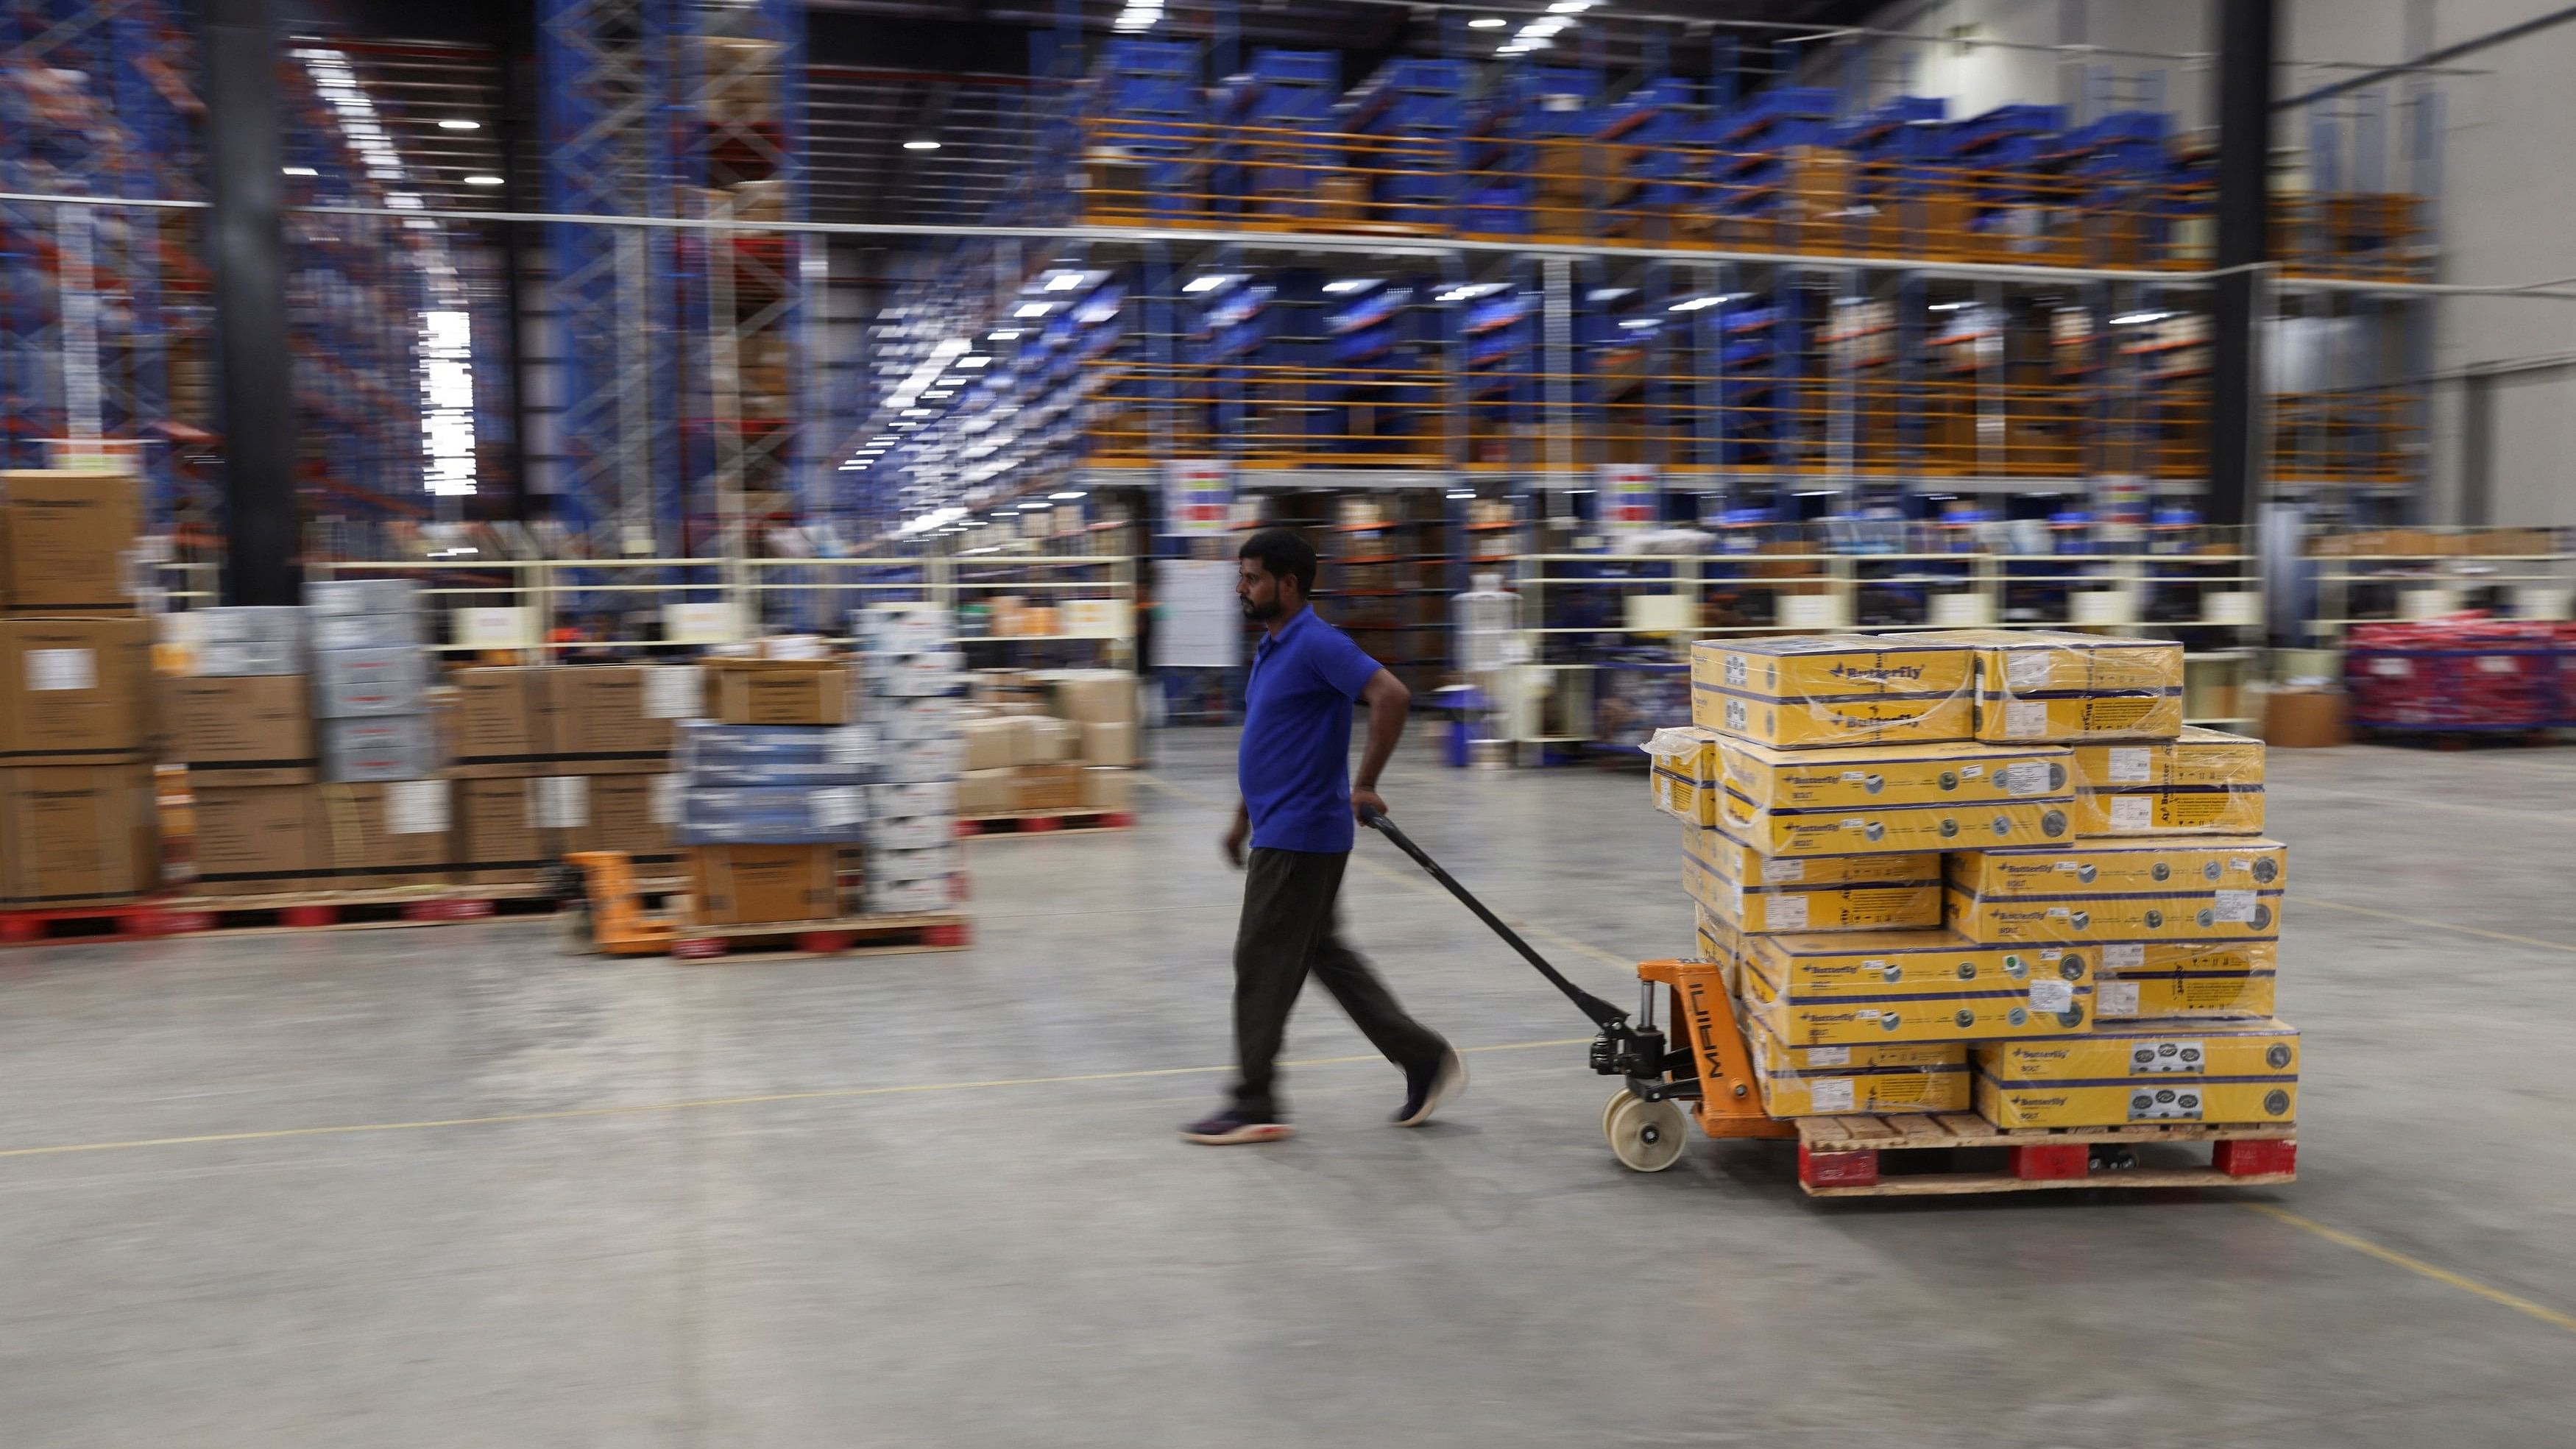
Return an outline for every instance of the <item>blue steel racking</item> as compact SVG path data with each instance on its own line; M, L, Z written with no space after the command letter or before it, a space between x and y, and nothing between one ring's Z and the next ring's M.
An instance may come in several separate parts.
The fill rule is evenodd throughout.
M203 488L186 488L171 443L179 437L205 437L207 398L198 390L173 408L172 343L203 343L209 310L195 276L192 215L155 209L0 202L0 467L33 467L47 462L47 439L139 439L148 517L158 527L180 519L212 523L213 500ZM0 50L10 61L9 84L0 87L0 190L135 200L197 200L186 28L162 0L0 0Z
M1338 97L1339 63L1336 53L1255 48L1247 71L1224 79L1210 99L1211 117L1221 129L1216 145L1219 161L1212 191L1219 205L1246 218L1314 219L1324 214L1320 193L1325 176L1341 172L1345 155L1334 117Z
M1763 91L1717 120L1710 128L1708 142L1713 151L1708 178L1715 190L1715 211L1733 217L1767 217L1781 212L1787 200L1788 152L1792 147L1825 145L1831 138L1836 98L1833 90L1817 87L1776 86Z
M1345 104L1343 130L1374 143L1359 153L1367 196L1359 217L1362 221L1416 228L1449 225L1466 165L1463 140L1467 125L1466 100L1471 70L1464 61L1402 57L1388 61L1351 93Z

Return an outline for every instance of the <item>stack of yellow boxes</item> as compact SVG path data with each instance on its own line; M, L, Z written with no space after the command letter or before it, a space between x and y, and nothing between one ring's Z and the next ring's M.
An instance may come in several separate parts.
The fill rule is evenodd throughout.
M2136 1121L2283 1122L2293 1115L2297 1036L2270 1017L2285 851L2262 837L2262 745L2181 725L2182 648L2169 642L2041 632L1960 631L1883 637L1836 635L1700 643L1693 652L1693 725L1659 731L1651 744L1655 803L1685 821L1684 882L1696 905L1700 955L1726 964L1768 1111L1777 1116L1977 1110L2001 1127L2117 1126Z

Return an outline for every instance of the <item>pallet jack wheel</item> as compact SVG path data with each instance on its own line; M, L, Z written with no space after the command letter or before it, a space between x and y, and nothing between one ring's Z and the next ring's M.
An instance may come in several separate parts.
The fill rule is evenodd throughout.
M1601 1126L1606 1138L1612 1133L1612 1123L1617 1112L1628 1103L1636 1100L1633 1091L1623 1087L1614 1093L1603 1109Z
M1611 1114L1607 1134L1612 1151L1622 1165L1638 1172L1660 1172L1678 1163L1688 1143L1686 1114L1674 1100L1650 1101L1633 1099L1621 1105Z

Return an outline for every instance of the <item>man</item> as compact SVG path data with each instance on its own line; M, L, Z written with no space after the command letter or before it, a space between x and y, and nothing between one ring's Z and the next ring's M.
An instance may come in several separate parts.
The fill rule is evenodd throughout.
M1246 618L1264 627L1249 675L1238 766L1241 801L1222 845L1228 860L1248 873L1236 944L1234 1014L1240 1078L1232 1107L1181 1129L1193 1143L1224 1144L1277 1141L1292 1132L1274 1097L1275 1061L1291 1008L1309 972L1322 982L1375 1047L1406 1073L1407 1093L1393 1124L1417 1127L1466 1083L1463 1062L1444 1040L1409 1017L1367 963L1338 937L1337 896L1361 810L1386 808L1375 786L1404 726L1409 693L1395 677L1307 607L1318 565L1314 549L1290 529L1257 531L1239 550L1238 597ZM1368 704L1370 726L1356 785L1347 772L1353 701Z

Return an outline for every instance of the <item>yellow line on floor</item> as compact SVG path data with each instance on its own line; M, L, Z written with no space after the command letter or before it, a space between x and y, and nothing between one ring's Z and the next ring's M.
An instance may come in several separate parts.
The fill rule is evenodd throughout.
M2572 1333L2576 1333L2576 1317L2381 1245L2270 1204L2244 1203L2246 1209L2428 1278L2516 1311Z
M1497 910L1496 914L1521 935L1536 938L1560 949L1583 954L1624 971L1633 971L1636 961L1580 941L1545 926L1515 919ZM1394 869L1353 852L1351 865L1376 877L1439 901L1451 902L1449 894L1410 873ZM1183 800L1219 811L1225 809L1220 801L1141 771L1138 777L1148 785Z
M2555 941L2489 930L2482 928L2392 912L2303 894L2300 898L2303 905L2319 906L2426 928L2472 935L2484 938L2566 952L2576 953L2576 944Z
M20 1158L163 1147L218 1144L478 1126L509 1125L810 1101L832 1101L941 1092L1078 1084L1229 1072L1228 1064L1039 1077L975 1080L761 1094L451 1118L317 1126L0 1149L0 1158ZM1577 1037L1461 1047L1462 1055L1589 1044L1591 1037ZM1302 1067L1383 1061L1377 1054L1287 1061L1280 1065Z

